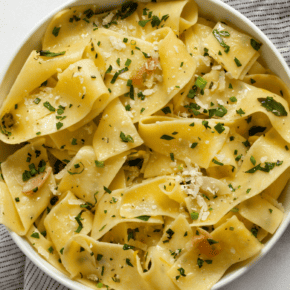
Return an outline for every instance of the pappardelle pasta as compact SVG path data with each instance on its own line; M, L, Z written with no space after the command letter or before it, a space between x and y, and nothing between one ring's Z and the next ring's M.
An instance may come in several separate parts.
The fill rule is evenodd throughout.
M0 132L1 148L8 148L11 153L7 158L2 157L0 189L1 222L11 230L26 238L40 255L61 272L93 289L147 290L207 290L212 288L232 265L256 256L263 247L262 241L274 234L283 219L283 206L277 201L289 178L290 154L289 88L258 61L261 43L252 37L224 22L215 23L199 16L197 4L193 0L178 1L150 3L127 2L117 9L99 14L96 5L78 6L57 13L50 22L43 38L41 50L32 51L0 109Z

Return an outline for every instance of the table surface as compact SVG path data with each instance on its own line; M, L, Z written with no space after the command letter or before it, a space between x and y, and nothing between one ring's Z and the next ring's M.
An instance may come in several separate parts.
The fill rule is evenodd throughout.
M1 42L0 65L0 75L11 58L17 50L19 45L25 37L41 19L60 5L68 1L65 0L51 0L47 1L27 0L0 0L0 38ZM237 280L222 289L223 290L243 290L247 289L252 290L261 290L286 290L290 289L290 228L288 228L282 237L272 250L255 266L247 273Z

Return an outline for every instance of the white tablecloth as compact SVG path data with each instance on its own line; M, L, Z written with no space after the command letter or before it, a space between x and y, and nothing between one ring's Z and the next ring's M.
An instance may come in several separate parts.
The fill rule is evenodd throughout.
M19 249L12 240L9 233L4 226L0 225L0 289L3 290L65 290L69 289L61 285L45 274L34 265ZM8 63L8 58L12 56L14 51L11 47L11 43L19 43L34 25L48 13L66 1L62 0L39 1L35 0L0 0L0 38L1 42L0 69ZM235 8L247 17L253 22L267 35L280 51L290 67L290 0L224 0L224 2ZM261 290L285 290L290 289L290 232L289 228L274 248L261 262L242 277L227 286L222 290Z

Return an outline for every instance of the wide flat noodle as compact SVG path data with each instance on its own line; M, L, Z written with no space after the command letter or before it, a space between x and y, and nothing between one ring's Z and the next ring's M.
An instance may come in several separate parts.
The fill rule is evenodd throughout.
M234 212L230 211L221 219L214 225L214 228L217 228L226 222L233 216L235 215L245 226L249 231L251 231L254 236L261 242L268 234L268 232L249 220L245 218L237 212Z
M95 281L100 287L107 285L111 288L123 290L132 289L136 288L142 290L147 290L151 289L147 283L142 278L139 271L140 267L140 262L138 258L137 253L130 249L124 251L122 245L98 242L91 238L83 235L77 235L69 240L64 249L63 263L66 268L71 274L72 277L81 277Z
M124 223L120 223L113 228L102 237L101 241L104 242L119 244L125 244L133 247L134 248L139 249L143 251L147 251L149 247L156 246L162 235L163 224L154 224L146 222L147 223L132 222L126 223L122 222Z
M290 102L290 91L289 89L283 81L278 77L274 75L266 74L252 74L244 77L243 81L254 86L258 88L261 88L269 91L275 94L283 97L288 103L289 106Z
M178 172L180 166L184 165L184 162L182 162L178 160L172 160L170 157L154 151L150 154L150 157L144 171L144 178L148 178L165 175L174 173Z
M125 173L123 168L121 168L111 183L109 187L109 188L111 191L119 189L123 189L126 188L126 180Z
M114 191L110 194L105 193L98 203L95 216L91 235L94 239L98 240L108 232L114 227L121 223L136 222L142 223L157 224L163 224L163 219L160 217L141 218L137 219L138 216L125 218L120 211L120 209L123 197L124 189L119 189Z
M188 157L192 163L197 163L200 167L207 168L216 154L221 148L222 148L230 128L225 127L223 132L219 133L214 128L218 122L214 120L207 120L208 128L207 128L201 123L206 120L196 119L177 119L166 117L148 117L141 119L139 126L139 133L144 142L147 146L155 151L169 156L170 153L173 153L175 158L185 161Z
M0 216L0 220L1 224L3 224L9 229L15 232L21 236L25 234L27 230L24 227L11 195L6 184L5 183L1 181L0 184L0 205L1 209Z
M74 63L80 60L82 56L85 47L81 47L78 45L70 47L66 50L64 55L62 55L55 57L50 57L42 56L36 51L32 51L14 83L12 87L1 108L0 115L2 116L10 111L14 105L19 103L25 97L35 89L41 86L41 84L47 80L59 70L63 70L67 68L70 64ZM31 78L32 74L35 77Z
M192 230L184 216L180 215L171 223L164 229L163 235L156 247L152 247L148 250L148 254L146 257L146 265L148 266L150 262L150 269L143 274L143 278L155 289L178 289L168 276L166 274L183 252L186 252L188 247L190 248L192 241L193 235Z
M74 44L88 42L95 31L102 27L130 36L140 37L142 35L141 28L137 25L139 18L136 12L127 17L119 16L122 8L101 14L95 14L100 9L95 5L83 5L74 7L71 9L64 10L56 14L50 23L43 38L43 49L62 49ZM55 28L59 29L57 35L54 34Z
M257 112L261 112L265 114L269 119L272 125L287 142L290 142L289 125L289 106L286 100L281 97L266 90L253 87L252 85L249 85L242 82L238 82L237 84L240 90L238 95L236 96L237 102L228 109L228 113L222 118L225 120L225 124L229 124L234 122L234 121L245 117ZM264 107L262 102L266 102L274 103L274 107L268 108Z
M192 236L192 230L189 225L184 216L180 215L171 223L165 227L162 238L160 240L157 246L149 248L148 255L146 253L146 262L145 266L148 268L150 262L150 268L143 274L143 278L155 289L178 289L171 280L166 274L175 261L186 249L191 242Z
M236 125L233 123L242 118L244 119L250 115L261 112L267 116L273 126L288 143L290 140L288 121L289 115L289 106L286 100L282 97L264 89L257 88L252 85L246 83L238 80L231 80L224 76L223 77L223 86L221 87L221 83L219 80L219 86L214 89L215 84L211 90L208 89L210 85L210 80L214 79L214 85L218 79L225 72L212 71L211 73L207 74L203 77L207 82L206 87L204 90L204 95L199 94L194 99L200 107L207 110L214 109L216 105L224 107L224 113L220 119L226 125ZM263 126L264 121L260 122L259 118L251 118ZM246 121L243 127L247 128ZM238 129L238 134L243 129ZM231 100L234 95L235 100ZM215 106L211 105L212 102Z
M58 204L53 207L50 212L45 218L44 223L46 230L52 241L57 252L60 252L67 242L69 238L78 233L86 235L91 231L93 222L93 214L85 208L80 206L85 204L85 202L76 198L71 192L67 192L65 196L60 200Z
M167 274L178 287L183 290L196 290L194 289L203 290L209 290L223 275L228 268L233 264L247 259L259 253L263 246L260 243L245 227L242 222L241 222L234 216L211 233L213 240L218 241L222 249L222 250L217 256L210 258L210 262L205 262L209 260L206 256L201 256L197 248L193 247L192 250L181 256ZM198 265L198 259L202 259L204 262L201 268ZM184 276L180 274L179 268L184 268Z
M64 175L58 187L61 192L64 192L68 190L72 191L76 196L92 204L95 204L97 199L100 199L105 191L104 187L108 187L123 164L126 159L126 155L119 155L109 159L102 163L95 163L99 161L96 158L94 150L91 146L84 146L79 151L75 157L65 169Z
M81 60L72 65L59 75L59 81L55 87L48 92L44 92L41 97L33 95L23 101L7 115L2 116L1 136L9 143L18 143L33 138L38 135L44 135L53 133L66 128L78 122L88 114L96 102L97 103L106 100L109 96L108 92L98 71L94 64L91 60Z
M121 216L128 218L132 218L140 216L157 216L162 215L171 217L176 218L180 213L180 208L179 204L175 201L169 198L167 194L165 194L161 188L163 189L165 183L169 184L172 179L168 177L160 177L147 181L143 181L143 183L133 186L124 191L124 195L122 199L120 210Z
M133 115L133 123L138 122L142 116L147 116L156 112L166 105L173 97L181 91L192 78L195 71L196 66L195 62L189 54L188 54L184 45L175 35L172 30L165 28L161 29L164 33L163 38L158 42L158 46L154 49L159 51L160 60L159 61L163 73L162 78L162 82L157 81L155 86L149 89L141 90L141 91L145 96L144 100L138 96L139 90L134 93L134 97L131 99L125 96L120 98L124 105L130 105L132 109L131 111ZM175 74L171 74L173 70ZM159 29L155 32L158 33ZM156 79L159 80L160 76Z
M286 143L274 129L271 129L265 136L261 136L251 147L248 151L245 157L242 165L236 175L233 179L230 178L227 180L228 184L228 196L220 196L217 194L218 198L212 199L210 196L210 200L204 199L208 206L208 208L213 208L210 212L209 218L202 222L197 220L192 222L192 225L197 226L215 224L231 209L238 210L234 207L243 201L255 196L271 185L285 170L287 170L290 164L289 157L289 151L285 150ZM245 173L255 167L251 161L251 155L255 158L257 167L259 165L264 168L266 166L264 162L274 163L273 168L267 172L257 170L253 173ZM189 206L191 207L197 206L193 204ZM226 186L223 192L226 193Z
M164 229L163 235L157 246L158 247L162 248L163 254L163 258L172 266L178 258L182 255L184 251L188 251L186 250L191 247L193 235L192 229L187 221L183 215L179 215L173 222Z
M67 275L69 274L65 269L63 265L60 261L60 254L56 250L53 243L43 236L38 229L33 224L26 235L27 240L32 244L36 251L58 270Z
M282 211L275 207L270 203L259 195L245 201L239 205L239 212L242 216L256 224L268 232L272 234L276 231L282 221L284 215Z
M93 33L92 38L93 47L97 47L98 51L104 59L106 64L107 69L111 64L112 68L112 71L107 73L114 76L115 72L125 67L127 59L133 60L128 67L129 70L118 77L125 79L131 79L136 72L148 61L142 51L150 56L155 56L154 51L154 47L151 43L134 37L126 36L128 40L124 43L124 35L107 29L101 28ZM120 59L120 65L116 62L119 57Z
M140 18L145 24L143 29L146 35L150 33L161 26L164 27L170 27L176 35L180 34L185 30L189 28L197 22L198 14L198 8L197 4L193 1L175 1L165 2L161 1L158 3L153 3L139 4L138 9L138 13ZM155 18L158 17L159 19Z
M268 70L261 65L257 60L253 65L248 72L249 75L256 74L264 74L268 72L270 70Z
M143 142L130 118L130 117L122 104L118 98L108 105L108 106L103 113L102 118L96 131L94 136L93 143L94 150L96 155L97 159L102 161L122 153L136 147L141 145Z
M30 171L29 165L34 164L36 171L42 159L46 162L46 171L49 167L46 150L42 145L44 144L44 139L40 139L39 141L27 145L9 157L6 161L1 164L3 175L8 188L11 200L9 201L10 205L5 209L11 211L9 214L15 217L16 214L15 209L17 210L19 217L14 220L16 223L13 229L20 235L24 235L47 206L52 195L50 188L50 186L55 187L55 182L52 172L47 178L47 179L42 186L38 188L38 182L33 187L31 191L32 193L27 194L23 193L25 187L30 181L23 181L23 175L25 171ZM41 174L37 172L34 178L38 176L41 178ZM10 221L6 224L12 226L14 222ZM15 208L11 205L13 201ZM3 187L2 190L8 192ZM20 217L21 224L19 224L19 219ZM33 189L36 192L32 192Z
M259 56L258 49L254 49L251 44L253 39L251 37L236 30L224 24L225 23L218 22L214 28L212 33L205 39L205 47L209 50L209 54L229 72L230 72L233 78L238 79L243 79L243 78L257 59ZM224 37L222 32L227 32L229 36ZM221 40L224 44L223 46L220 44ZM229 47L229 51L227 53L227 46ZM213 35L218 35L217 38Z
M75 131L72 132L66 129L56 133L50 135L49 137L51 138L58 149L64 149L69 151L73 151L77 152L78 151L84 146L92 146L93 144L93 137L97 127L93 121L89 123L80 128Z
M228 211L232 208L231 205L236 198L235 192L232 192L226 183L220 180L209 177L201 177L200 191L198 195L192 194L185 198L185 202L188 210L191 215L192 219L193 219L191 225L194 226L210 225L214 224Z
M263 193L271 197L276 200L278 199L282 192L289 180L290 172L290 168L289 168L281 174L272 184L265 189Z
M236 133L234 129L231 129L227 139L223 147L214 158L216 160L221 163L215 163L212 161L209 168L207 170L207 174L211 177L219 179L227 177L233 177L239 169L242 164L242 161L245 155L248 148L245 145L246 139L240 135ZM223 165L219 164L222 163Z
M163 258L162 251L159 250L158 247L153 247L148 250L147 260L148 259L149 260L151 265L149 271L145 273L142 275L144 279L151 287L150 289L163 290L161 289L176 290L180 289L171 281L171 280L166 274L169 269L170 269L171 265L167 263L167 261Z
M210 64L211 60L208 55L206 55L204 40L211 34L212 30L212 28L208 26L200 24L195 24L194 26L184 32L183 36L184 40L184 42L188 51L196 61L197 63L197 67L196 74L200 75L202 73L206 73L210 72L211 68Z

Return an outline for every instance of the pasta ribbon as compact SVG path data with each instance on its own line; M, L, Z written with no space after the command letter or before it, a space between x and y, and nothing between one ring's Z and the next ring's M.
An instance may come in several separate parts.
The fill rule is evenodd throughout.
M54 245L57 252L59 253L71 237L79 233L86 235L91 231L93 222L93 216L91 212L85 208L80 206L85 204L84 200L77 199L72 193L68 191L61 199L56 206L52 208L49 214L45 217L44 223L46 230Z
M42 145L44 144L44 139L41 139L25 146L12 155L8 157L6 161L1 164L2 172L6 185L1 183L1 196L5 195L5 201L3 201L2 219L4 224L5 224L21 236L26 234L29 229L48 205L52 196L52 193L49 187L55 188L55 182L52 172L42 184L42 174L50 168L49 165L46 150ZM34 177L39 179L32 189L32 194L24 193L24 188Z
M194 247L178 259L173 266L167 273L173 282L177 285L179 289L185 290L200 289L204 290L209 289L218 281L229 267L233 264L247 259L259 253L263 246L260 243L234 215L233 217L226 222L211 233L212 240L217 242L221 247L221 252L216 256L209 258L206 256L200 254L198 248Z
M59 191L64 192L70 190L78 197L94 205L101 198L105 191L105 188L109 187L111 182L122 166L126 159L126 155L122 154L109 159L104 162L97 160L94 150L91 146L83 146L78 152L64 170L64 174L59 185ZM78 185L82 184L82 186Z
M195 163L204 168L208 168L209 164L216 154L222 147L226 139L229 129L228 127L223 127L222 132L219 133L215 128L218 124L217 120L185 119L173 119L175 118L153 116L141 119L139 126L139 133L145 144L157 152L164 154L168 156L173 153L176 158L185 161L188 157L192 163Z
M233 78L238 79L243 79L251 67L255 62L258 58L260 54L258 52L260 45L257 41L235 29L232 28L224 23L218 22L213 29L211 34L204 40L205 46L208 50L210 55L219 63L229 72L230 72Z

